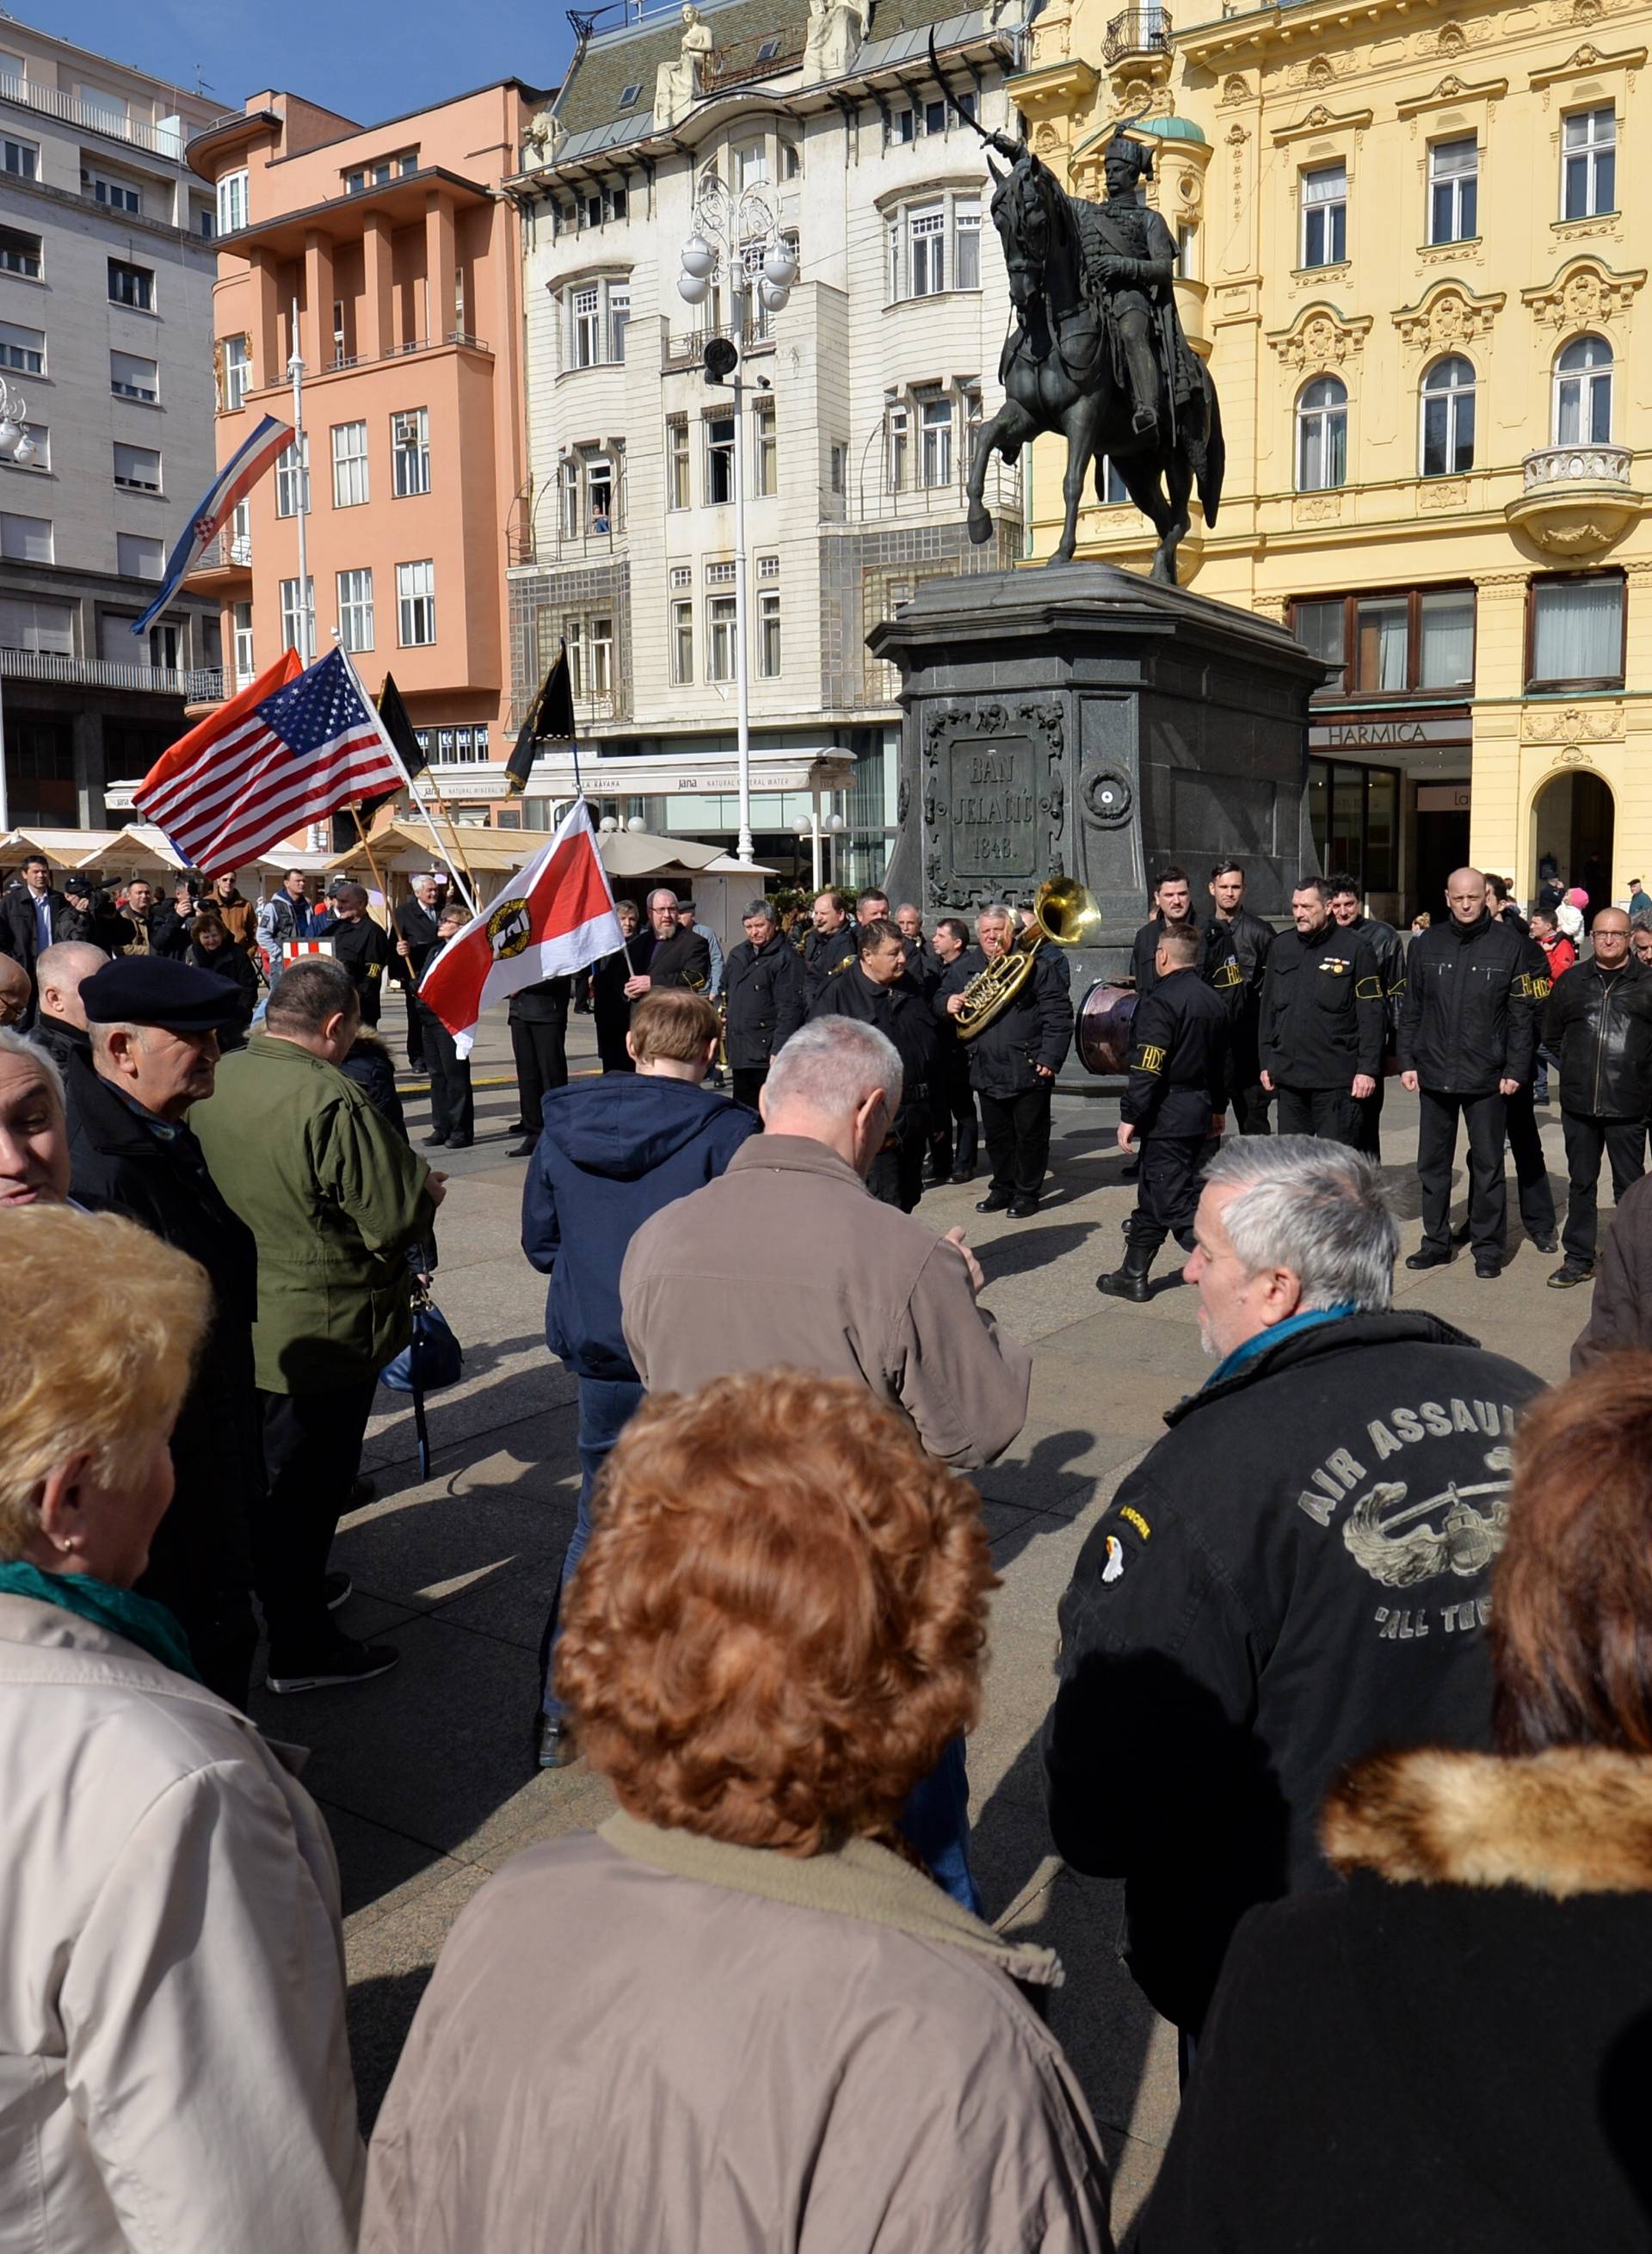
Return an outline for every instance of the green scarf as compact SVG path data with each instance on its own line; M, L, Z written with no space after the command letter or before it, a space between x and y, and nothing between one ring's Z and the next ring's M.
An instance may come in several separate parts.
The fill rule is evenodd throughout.
M183 1628L170 1610L155 1600L83 1574L49 1574L26 1562L0 1563L0 1593L9 1592L58 1606L73 1613L133 1643L164 1666L198 1683L200 1679Z

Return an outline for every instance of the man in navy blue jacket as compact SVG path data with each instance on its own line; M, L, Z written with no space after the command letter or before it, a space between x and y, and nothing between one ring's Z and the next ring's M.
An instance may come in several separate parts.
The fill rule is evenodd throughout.
M645 1391L626 1344L621 1319L620 1274L633 1235L652 1214L718 1176L760 1123L752 1112L702 1086L718 1050L720 1029L717 1013L701 994L659 987L637 998L626 1042L636 1070L552 1089L542 1100L542 1130L526 1178L522 1242L533 1265L551 1277L546 1311L547 1344L578 1380L581 1488L575 1530L565 1553L542 1645L542 1707L537 1730L540 1768L566 1766L578 1754L553 1687L561 1599L589 1539L591 1497L602 1465Z

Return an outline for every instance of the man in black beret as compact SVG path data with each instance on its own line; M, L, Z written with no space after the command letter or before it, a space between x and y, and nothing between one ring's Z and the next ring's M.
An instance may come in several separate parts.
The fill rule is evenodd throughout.
M220 1030L237 1021L242 998L232 983L164 956L121 957L94 972L79 987L90 1040L90 1058L73 1060L66 1077L73 1198L86 1208L118 1212L200 1262L213 1286L214 1320L171 1441L176 1493L154 1542L140 1591L168 1606L183 1625L203 1682L237 1705L245 1705L256 1631L251 1600L250 1506L263 1480L250 1334L257 1296L254 1237L218 1192L186 1118L191 1105L214 1093Z

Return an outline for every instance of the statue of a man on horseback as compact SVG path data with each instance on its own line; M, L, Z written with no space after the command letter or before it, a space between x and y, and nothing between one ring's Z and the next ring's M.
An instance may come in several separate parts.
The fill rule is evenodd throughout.
M987 160L996 184L990 210L1003 246L1015 319L999 361L1005 402L979 431L969 475L970 535L978 543L991 536L991 519L983 501L987 466L994 451L1011 463L1040 432L1061 431L1068 438L1064 531L1050 561L1072 560L1084 478L1094 472L1098 498L1105 502L1104 464L1110 460L1158 535L1151 576L1174 585L1177 546L1190 527L1189 496L1197 485L1207 525L1215 522L1225 458L1218 402L1208 373L1187 344L1173 300L1174 243L1163 217L1138 200L1139 183L1152 173L1152 150L1119 129L1103 162L1108 200L1101 205L1068 194L1026 144L976 127L988 148L1010 159L1007 171Z
M1120 132L1114 136L1103 161L1108 198L1102 205L1075 197L1068 198L1078 226L1087 286L1110 316L1107 333L1115 344L1115 373L1127 383L1133 405L1132 431L1149 439L1161 436L1161 406L1169 408L1168 438L1173 438L1179 413L1200 389L1200 368L1185 337L1173 298L1175 245L1165 220L1138 200L1138 183L1152 175L1152 151ZM1021 153L1018 144L995 135L995 145L1014 161Z

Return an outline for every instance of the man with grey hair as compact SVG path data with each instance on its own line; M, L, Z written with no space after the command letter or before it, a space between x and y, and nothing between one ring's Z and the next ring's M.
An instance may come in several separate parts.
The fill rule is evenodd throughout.
M852 1381L906 1417L928 1453L958 1467L989 1463L1012 1444L1026 1417L1032 1358L976 1302L984 1279L958 1228L937 1240L920 1222L872 1198L866 1179L902 1100L901 1057L887 1036L860 1018L828 1014L795 1032L774 1062L759 1100L766 1130L742 1144L721 1177L656 1213L633 1237L620 1278L625 1335L634 1366L649 1391L690 1392L727 1373L788 1366ZM962 1744L955 1744L904 1811L903 1828L942 1885L967 1907L979 1909L967 1858L968 1797ZM801 1247L808 1287L797 1290Z
M806 1009L806 976L802 958L781 937L774 907L766 897L751 900L742 914L745 940L731 950L726 962L725 1044L734 1101L756 1112L760 1091L775 1056L802 1024Z
M0 1026L0 1214L22 1210L38 1202L62 1204L67 1200L71 1177L62 1074L53 1060L42 1046L7 1026Z
M1371 1162L1326 1138L1230 1140L1209 1166L1185 1275L1199 1289L1200 1331L1217 1367L1166 1417L1170 1431L1127 1476L1086 1544L1060 1607L1060 1684L1042 1744L1055 1844L1074 1870L1126 1880L1127 1962L1153 2006L1191 2037L1200 2029L1234 1927L1250 1906L1333 1884L1315 1830L1326 1788L1346 1766L1381 1746L1490 1744L1491 1679L1486 1637L1491 1569L1503 1540L1516 1421L1541 1381L1425 1312L1391 1307L1397 1231Z
M924 1225L869 1196L865 1180L900 1103L902 1075L898 1051L873 1026L834 1015L794 1033L771 1068L759 1101L766 1131L741 1146L723 1176L655 1214L634 1236L620 1277L625 1332L637 1370L650 1391L689 1391L727 1372L788 1365L855 1379L907 1417L929 1453L959 1467L989 1463L1011 1445L1025 1420L1032 1362L1026 1349L1004 1337L975 1300L984 1279L959 1228L937 1239ZM808 1286L797 1292L801 1246Z

